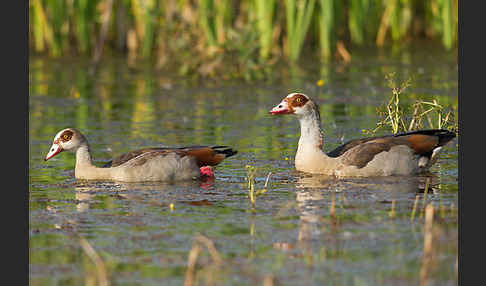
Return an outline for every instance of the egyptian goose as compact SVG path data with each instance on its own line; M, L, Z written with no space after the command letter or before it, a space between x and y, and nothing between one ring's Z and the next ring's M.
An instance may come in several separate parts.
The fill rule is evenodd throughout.
M455 133L445 130L422 130L392 135L365 138L352 140L327 153L322 152L323 134L321 127L320 113L317 104L306 95L301 93L291 93L272 109L268 112L273 115L292 114L296 115L300 123L301 134L295 159L295 168L299 171L317 174L333 175L338 177L347 176L359 176L363 177L370 176L411 175L426 171L437 159L437 154L443 146L455 137Z
M214 176L211 167L216 165L226 158L234 155L238 152L226 146L195 146L179 148L149 148L132 151L118 157L109 162L102 167L98 167L93 165L88 142L85 136L79 131L73 128L66 128L57 133L53 141L52 146L45 158L46 161L63 151L71 151L76 154L75 177L79 179L98 180L110 180L128 182L159 181L164 181L194 179L198 179L206 176Z

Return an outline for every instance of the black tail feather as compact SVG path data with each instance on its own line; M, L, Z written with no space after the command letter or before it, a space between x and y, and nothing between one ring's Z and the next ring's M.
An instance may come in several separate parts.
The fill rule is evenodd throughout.
M230 157L238 153L238 151L231 148L232 147L226 146L213 146L211 147L216 153L220 154L224 154L226 158Z

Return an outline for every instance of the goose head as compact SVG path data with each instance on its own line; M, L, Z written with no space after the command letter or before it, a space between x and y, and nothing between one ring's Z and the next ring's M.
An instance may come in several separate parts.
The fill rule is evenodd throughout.
M86 144L86 138L77 130L73 128L67 128L58 132L54 138L53 143L48 153L45 158L45 162L46 161L63 151L76 151L81 145Z
M272 115L276 115L293 114L299 117L303 117L311 113L317 109L317 105L306 95L302 93L290 93L277 105L268 112Z

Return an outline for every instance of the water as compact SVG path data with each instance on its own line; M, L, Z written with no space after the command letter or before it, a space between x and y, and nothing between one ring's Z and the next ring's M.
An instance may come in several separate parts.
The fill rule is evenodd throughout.
M294 117L270 117L267 112L288 93L294 91L304 92L319 102L325 138L324 150L328 151L347 140L363 136L362 129L373 129L377 121L376 108L391 95L384 75L394 71L400 80L414 76L414 84L407 92L406 104L414 98L436 99L443 104L457 105L457 63L455 54L436 47L421 46L413 48L389 52L355 51L351 64L336 64L320 67L311 60L303 62L299 68L277 70L271 80L258 82L202 80L158 72L145 63L130 68L123 58L107 58L93 77L88 72L88 66L83 59L52 60L36 56L30 57L29 186L29 272L31 285L61 284L82 285L95 283L104 274L96 271L95 263L81 246L80 237L85 238L101 259L108 281L116 285L180 285L185 282L194 284L277 285L416 285L427 278L430 285L457 285L458 226L458 166L457 141L446 148L429 176L353 179L337 180L323 176L311 176L296 172L293 163L300 129ZM77 127L88 137L95 163L99 165L124 152L143 147L225 144L236 148L240 152L221 163L215 170L216 180L206 182L148 183L87 182L74 180L74 155L65 152L44 163L44 158L56 133L66 127ZM424 264L424 202L435 205L433 258L431 263ZM267 175L271 172L266 192L257 197L254 210L249 203L246 165L257 167L256 190L263 189ZM195 267L189 266L189 253L196 254L199 245ZM424 194L426 178L431 180L433 188ZM411 218L416 195L418 199L415 217ZM321 79L325 82L322 87L315 84ZM426 278L420 276L421 271L427 273Z

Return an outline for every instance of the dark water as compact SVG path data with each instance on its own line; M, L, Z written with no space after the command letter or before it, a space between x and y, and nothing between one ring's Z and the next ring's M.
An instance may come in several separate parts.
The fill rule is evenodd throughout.
M239 81L201 80L157 72L145 63L130 68L122 58L106 58L95 75L88 74L88 65L82 59L54 60L31 56L30 61L30 108L29 231L30 249L29 263L30 285L95 285L104 274L113 285L182 285L185 281L194 285L415 285L428 281L429 285L456 285L458 244L458 165L457 142L446 148L428 176L336 180L322 176L310 176L294 171L293 160L299 135L298 122L292 117L270 117L267 111L291 91L305 92L319 102L325 137L325 151L329 150L345 140L363 136L362 129L372 129L377 122L376 107L385 102L391 93L384 76L394 71L399 79L415 78L404 103L411 103L413 98L436 99L442 104L457 106L458 87L456 54L425 45L412 49L383 52L355 51L351 64L336 64L320 67L310 60L299 67L278 70L271 80L250 83ZM117 155L140 147L226 144L238 149L239 153L217 167L214 182L196 182L136 184L76 181L73 176L74 154L63 153L47 162L43 160L56 133L66 127L76 127L88 137L96 164L100 165ZM424 206L430 202L435 206L431 261L424 263ZM271 172L266 193L258 196L253 211L248 198L247 165L256 167L256 190L263 189L267 175ZM101 260L90 257L82 241L88 242ZM428 177L434 187L424 195L424 185ZM191 266L189 254L195 245L192 254L197 253L195 267ZM416 214L411 218L416 195L418 199ZM321 79L325 82L321 87L315 83Z

